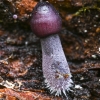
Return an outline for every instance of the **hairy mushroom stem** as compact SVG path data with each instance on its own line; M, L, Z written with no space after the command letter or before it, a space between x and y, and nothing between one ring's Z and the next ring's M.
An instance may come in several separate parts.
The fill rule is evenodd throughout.
M43 0L40 0L41 3Z
M46 80L45 79L45 83L46 83L48 88L50 89L51 93L55 93L56 96L61 95L61 93L64 93L66 96L66 91L65 93L66 89L68 91L70 88L72 84L71 84L72 82L70 70L68 64L64 53L63 50L60 39L58 35L59 34L54 34L56 35L51 35L45 38L43 38L41 39L42 53L42 61L43 73Z

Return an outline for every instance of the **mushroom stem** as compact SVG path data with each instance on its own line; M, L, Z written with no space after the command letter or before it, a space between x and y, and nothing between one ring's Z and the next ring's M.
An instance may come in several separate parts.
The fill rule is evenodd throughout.
M43 0L40 0L40 2L43 2Z
M68 91L72 84L71 84L72 82L70 70L68 64L64 53L62 47L59 36L56 33L55 35L51 35L45 38L43 38L41 39L42 53L42 60L43 74L45 79L45 83L46 83L48 88L49 88L51 93L56 93L54 94L58 96L62 94L60 93L63 92L66 96L66 91L65 93L66 89Z

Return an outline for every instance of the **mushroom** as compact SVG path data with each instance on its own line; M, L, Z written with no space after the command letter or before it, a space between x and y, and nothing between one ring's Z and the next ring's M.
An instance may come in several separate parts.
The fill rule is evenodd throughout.
M37 36L41 38L42 56L42 65L43 73L45 80L45 82L51 93L56 93L54 94L58 96L62 94L63 92L66 96L66 90L68 91L72 85L72 82L70 70L64 53L62 47L60 39L58 35L59 31L61 30L62 22L61 18L59 14L53 6L48 2L42 2L42 1L38 3L34 9L32 15L30 22L30 25L32 30Z

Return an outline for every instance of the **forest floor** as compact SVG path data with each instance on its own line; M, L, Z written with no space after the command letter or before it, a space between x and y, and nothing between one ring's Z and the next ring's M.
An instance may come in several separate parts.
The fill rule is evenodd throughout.
M55 97L54 95L50 94L50 92L46 87L44 83L44 81L42 69L42 54L41 50L40 39L33 34L30 28L29 22L33 7L34 8L38 1L30 0L1 0L0 3L0 100L67 100L67 99L63 94L59 97ZM50 2L57 8L61 15L63 22L62 30L61 31L59 35L61 40L62 44L72 75L72 79L74 83L72 89L67 93L68 95L68 100L100 100L100 7L100 0L60 0L47 0Z

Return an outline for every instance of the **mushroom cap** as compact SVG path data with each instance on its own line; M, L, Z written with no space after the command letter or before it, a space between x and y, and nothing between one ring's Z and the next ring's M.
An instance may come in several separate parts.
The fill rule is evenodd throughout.
M46 37L50 35L58 33L61 29L62 23L61 17L60 16L57 10L48 2L39 2L34 9L32 15L30 22L30 25L32 30L37 36L41 38Z

